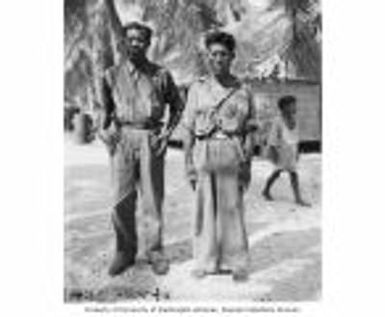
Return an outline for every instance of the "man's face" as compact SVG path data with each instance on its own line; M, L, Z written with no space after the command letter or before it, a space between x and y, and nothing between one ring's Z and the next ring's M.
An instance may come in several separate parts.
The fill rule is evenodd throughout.
M297 107L295 102L293 102L288 105L287 106L284 111L284 116L285 116L290 120L295 120L296 115L297 111Z
M129 29L126 33L125 43L126 45L126 49L129 57L135 58L139 58L144 57L146 53L150 43L147 40L144 32L138 29Z
M228 48L221 44L217 43L214 43L209 46L208 51L208 59L209 65L211 70L214 75L220 75L229 72L234 55Z

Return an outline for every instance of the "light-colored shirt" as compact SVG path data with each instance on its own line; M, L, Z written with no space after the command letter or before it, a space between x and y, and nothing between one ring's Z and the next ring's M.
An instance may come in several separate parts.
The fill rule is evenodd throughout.
M211 76L200 79L193 83L189 90L186 107L184 114L183 125L195 135L203 134L211 129L213 124L212 117L212 112L216 111L216 123L220 125L221 130L228 132L244 132L249 125L256 123L256 118L255 107L253 106L251 92L246 86L237 81L233 87L225 88L215 81ZM215 109L219 102L225 98L233 89L237 89L224 103L217 111Z
M271 129L268 140L268 144L277 148L278 152L278 160L275 164L280 168L292 170L296 168L296 165L298 157L298 143L299 141L298 124L292 129L289 129L281 116L277 116L274 120L272 124Z
M193 83L189 90L183 123L185 128L190 132L190 136L198 138L199 142L193 144L192 159L194 167L199 171L234 172L235 176L239 171L240 163L245 162L249 159L249 151L245 149L244 138L252 129L256 122L255 115L255 110L252 100L250 90L238 80L234 80L233 85L227 88L222 86L213 77L205 77ZM219 108L217 105L225 100Z

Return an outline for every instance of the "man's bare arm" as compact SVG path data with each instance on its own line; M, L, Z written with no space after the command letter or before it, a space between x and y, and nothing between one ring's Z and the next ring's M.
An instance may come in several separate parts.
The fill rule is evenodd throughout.
M185 107L185 104L183 100L180 95L178 88L175 84L173 79L170 73L166 72L165 77L165 99L169 106L170 113L167 123L165 124L165 128L163 132L169 138L176 127L179 123L182 116L183 111Z

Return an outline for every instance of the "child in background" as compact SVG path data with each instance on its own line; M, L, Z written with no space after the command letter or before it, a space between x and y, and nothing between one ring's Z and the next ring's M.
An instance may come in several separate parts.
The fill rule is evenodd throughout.
M262 194L267 200L273 200L270 190L275 181L279 178L280 174L285 171L289 173L291 185L294 193L296 203L302 206L311 206L301 198L299 186L299 179L297 171L297 164L299 156L298 147L298 126L296 120L296 97L288 95L283 97L278 100L278 106L280 114L273 122L268 141L267 155L270 160L276 167L272 174L268 178Z

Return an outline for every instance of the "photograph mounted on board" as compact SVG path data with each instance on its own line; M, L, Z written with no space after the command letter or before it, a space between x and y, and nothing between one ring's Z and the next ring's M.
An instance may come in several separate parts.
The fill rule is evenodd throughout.
M321 300L322 286L321 168L322 164L322 15L320 0L64 0L64 7L64 190L64 303L117 302L233 301L240 302L316 302Z

